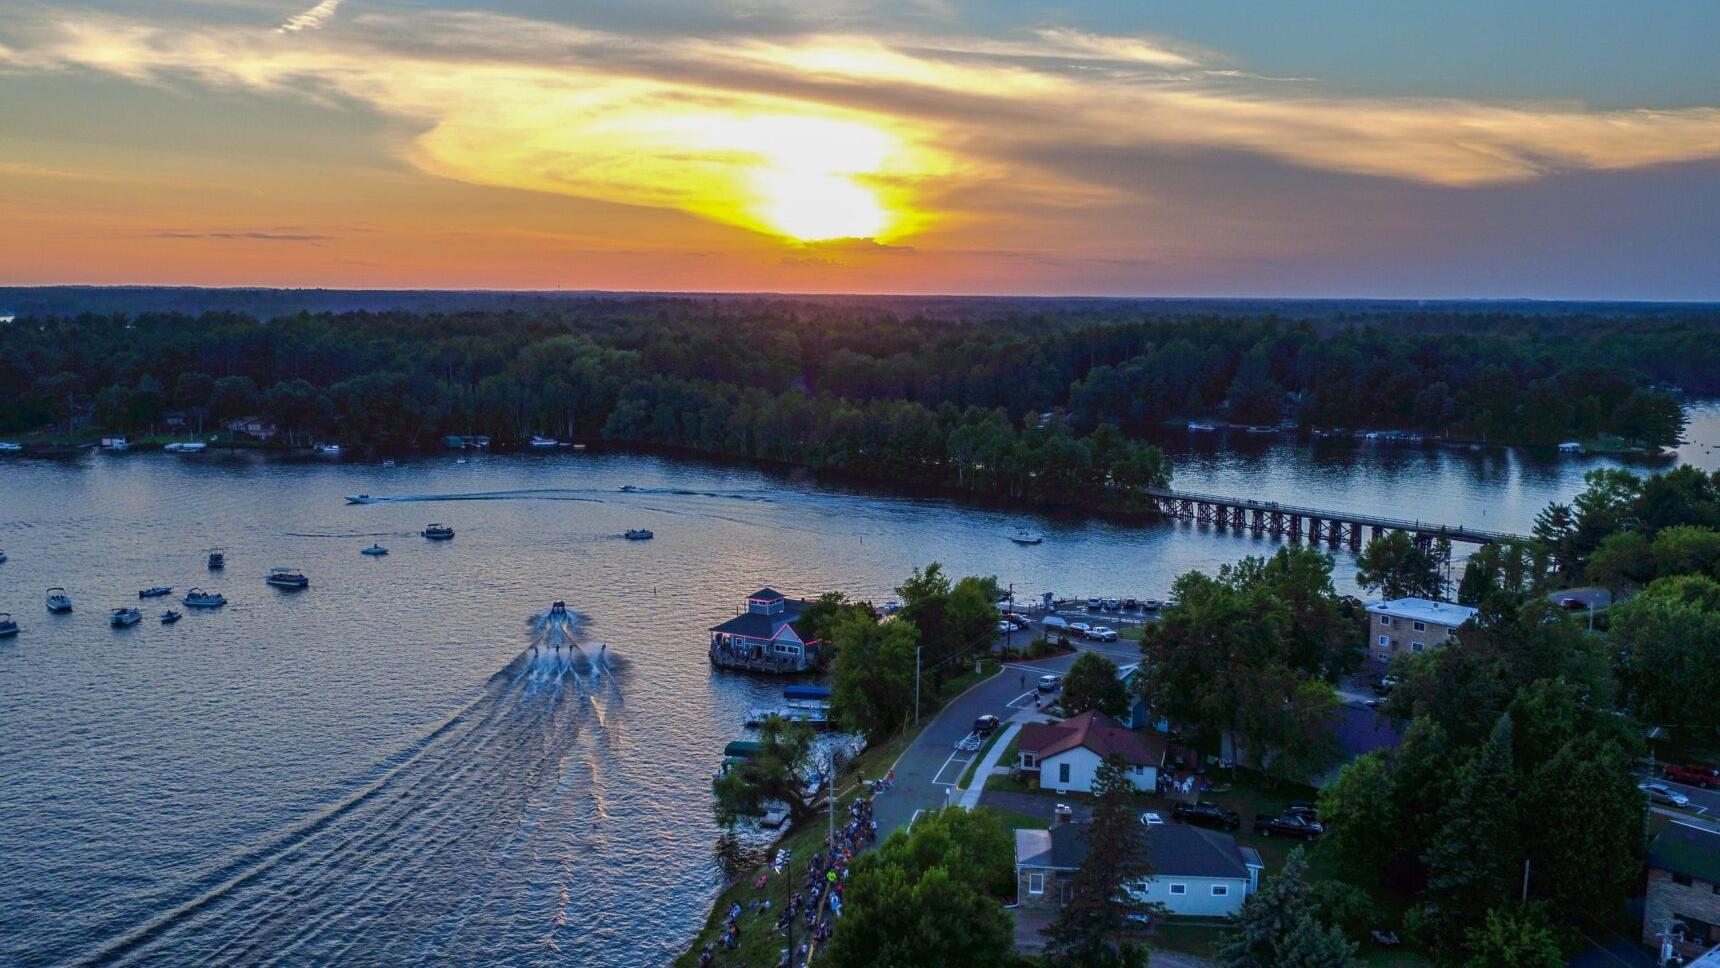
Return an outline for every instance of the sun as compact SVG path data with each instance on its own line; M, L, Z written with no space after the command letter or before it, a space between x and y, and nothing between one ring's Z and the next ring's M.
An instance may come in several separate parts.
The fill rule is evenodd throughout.
M757 213L764 222L786 236L802 242L814 242L848 238L875 238L885 233L891 223L890 215L876 191L857 182L850 176L813 171L799 171L772 167L758 170L754 176L757 198Z

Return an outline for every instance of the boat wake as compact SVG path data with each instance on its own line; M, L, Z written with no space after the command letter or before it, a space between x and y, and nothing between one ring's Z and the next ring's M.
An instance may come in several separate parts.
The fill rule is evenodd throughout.
M619 682L627 667L588 634L589 619L577 612L547 610L529 618L529 646L487 682L473 700L384 759L344 797L225 859L194 881L164 892L150 907L157 913L74 959L87 964L193 963L214 964L389 964L542 959L554 950L576 882L572 869L549 885L521 858L567 837L591 842L603 837L603 800L625 720Z
M627 485L618 490L602 490L587 488L545 488L384 496L374 495L355 495L346 497L347 503L358 505L459 501L540 500L579 501L593 503L603 503L619 494L696 497L754 502L770 502L772 498L762 493L747 491L723 492Z

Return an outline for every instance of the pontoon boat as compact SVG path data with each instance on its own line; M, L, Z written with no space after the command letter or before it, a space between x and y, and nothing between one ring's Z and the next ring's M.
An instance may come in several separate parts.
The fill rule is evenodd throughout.
M110 625L115 628L122 628L134 625L141 621L142 614L138 609L130 607L113 609L110 618Z
M439 523L431 523L425 527L422 533L423 537L433 540L448 540L454 538L455 534L454 529Z
M224 568L225 562L224 552L220 549L212 549L208 554L207 565L210 570L219 570Z
M308 588L309 583L308 578L296 569L282 567L272 568L265 580L270 585L281 588L293 590Z
M183 604L190 607L212 608L223 606L228 602L222 593L214 592L206 592L198 588L193 588L188 592L183 600Z
M63 587L52 587L46 591L46 606L49 611L58 613L69 612L73 610L73 602Z

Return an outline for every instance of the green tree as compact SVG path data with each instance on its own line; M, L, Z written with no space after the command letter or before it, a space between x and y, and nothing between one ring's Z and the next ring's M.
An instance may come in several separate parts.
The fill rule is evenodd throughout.
M257 390L252 380L245 376L227 376L215 381L212 387L209 405L213 416L220 420L229 420L254 414L257 402Z
M1325 829L1322 839L1322 850L1333 858L1342 877L1355 883L1366 884L1378 882L1389 868L1393 857L1395 836L1389 832L1399 829L1391 766L1385 752L1374 751L1357 758L1345 766L1334 781L1320 790L1318 812Z
M1406 597L1440 599L1443 582L1438 561L1407 532L1389 531L1381 536L1371 539L1357 556L1357 582L1364 587L1376 590L1388 600Z
M1307 860L1302 848L1292 850L1282 870L1267 879L1260 889L1248 898L1232 932L1219 947L1217 961L1223 968L1351 968L1360 964L1355 957L1356 946L1345 939L1339 928L1321 923L1307 878Z
M1071 716L1090 710L1097 710L1115 719L1120 718L1127 712L1129 697L1126 685L1118 676L1118 667L1108 659L1096 652L1082 652L1071 666L1064 678L1061 700L1065 713Z
M895 850L888 841L883 849L860 856L847 883L842 917L820 962L843 968L908 968L932 964L963 968L987 968L1012 962L1013 920L1000 904L950 867L936 861L924 867L916 857L912 838L899 832L890 839L903 838ZM1007 846L999 826L998 837Z
M1612 610L1609 636L1618 656L1619 676L1629 710L1641 721L1656 724L1707 728L1720 721L1720 690L1692 687L1694 683L1714 682L1720 674L1720 583L1702 576L1689 575L1658 579L1634 598Z
M1660 576L1687 574L1706 574L1720 579L1720 532L1712 528L1693 525L1676 525L1664 529L1655 535L1652 546L1652 555L1655 573Z
M762 815L770 802L780 802L789 808L792 821L798 823L814 813L813 801L804 795L805 779L811 770L813 737L810 727L770 715L760 729L759 740L764 749L728 768L713 781L714 809L719 824L731 829L744 819Z
M1590 556L1585 572L1586 579L1606 589L1615 597L1628 586L1648 582L1655 576L1656 564L1649 541L1638 531L1622 531L1607 535Z
M1054 923L1045 929L1047 958L1051 964L1083 968L1145 968L1148 950L1135 939L1140 919L1150 917L1158 906L1141 899L1133 886L1153 875L1148 845L1137 818L1132 787L1121 759L1113 755L1100 764L1095 775L1093 817L1084 829L1085 853L1071 881L1071 896L1060 910Z
M839 619L832 634L834 657L831 672L831 703L834 716L847 728L877 740L904 726L913 712L915 650L920 633L912 624L898 619L879 623L868 613L851 612Z
M1456 950L1468 929L1481 923L1485 913L1509 899L1521 873L1523 854L1518 836L1517 792L1512 762L1512 734L1510 718L1501 716L1489 738L1457 772L1453 795L1439 811L1439 827L1430 844L1425 858L1428 869L1427 897L1436 949L1446 954Z
M1543 912L1534 907L1507 906L1487 912L1484 924L1467 932L1464 947L1466 954L1461 963L1462 968L1561 968L1566 962Z

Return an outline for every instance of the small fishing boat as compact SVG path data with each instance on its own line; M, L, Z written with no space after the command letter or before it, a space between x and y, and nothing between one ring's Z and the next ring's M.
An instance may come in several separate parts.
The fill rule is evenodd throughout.
M654 538L654 532L648 529L630 529L624 532L624 537L629 540L649 540Z
M365 505L377 503L380 499L366 494L350 495L345 498L349 505Z
M110 625L115 628L131 627L141 621L142 615L141 611L133 607L125 607L113 609L110 618Z
M162 597L171 594L172 590L172 586L154 586L150 588L143 589L138 592L138 597L141 599L157 597Z
M1043 534L1023 528L1017 530L1010 538L1013 542L1023 545L1037 545L1043 541Z
M73 611L73 602L63 587L53 587L46 590L45 600L47 609L51 612L60 613Z
M640 490L636 485L628 484L619 486L619 491L623 493L632 493Z
M302 589L309 587L309 579L296 569L283 567L272 568L266 579L266 583L276 587L293 590Z
M379 544L373 544L373 545L361 550L361 554L369 556L378 557L387 555L390 551Z
M160 622L164 625L176 622L183 618L183 612L170 608L163 612L160 617Z
M449 540L454 538L455 534L454 529L440 523L431 523L425 527L422 534L426 539L435 540Z
M207 566L210 570L220 570L224 568L225 562L224 552L220 549L213 549L208 553Z
M0 612L0 638L16 636L20 631L19 627L12 617L11 613Z
M553 438L536 435L530 437L529 446L533 448L544 449L558 447L558 442Z
M183 599L183 604L189 607L210 608L220 607L227 604L227 600L223 594L216 592L206 592L198 588L192 588Z

